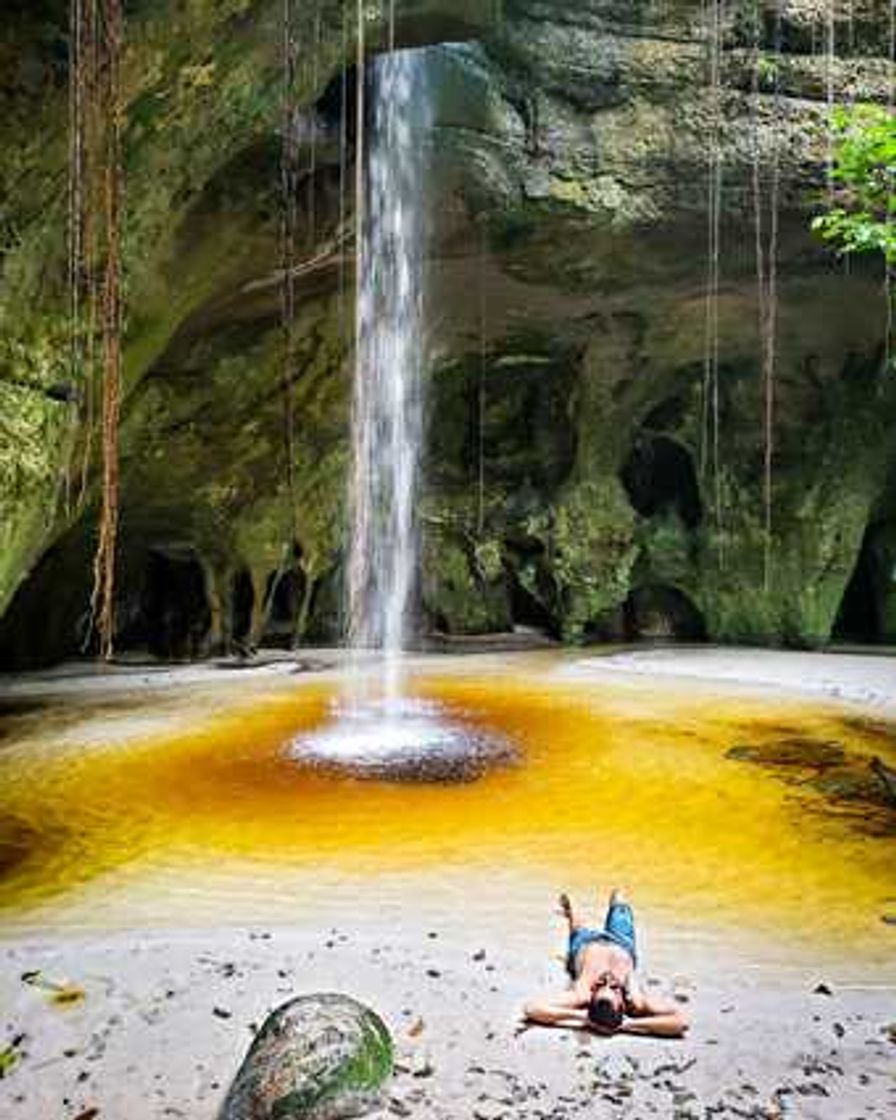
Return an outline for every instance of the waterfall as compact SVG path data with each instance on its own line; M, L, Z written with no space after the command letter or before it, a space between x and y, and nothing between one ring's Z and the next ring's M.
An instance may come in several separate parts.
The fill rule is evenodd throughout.
M355 326L355 374L352 419L352 469L350 473L350 549L347 586L350 643L353 651L350 683L321 727L288 743L287 755L303 764L349 771L359 777L426 782L470 781L493 763L509 763L517 757L512 744L461 719L436 702L416 697L404 678L403 656L412 628L419 561L417 513L423 420L423 377L426 349L424 310L428 140L433 126L424 52L393 51L376 61L365 76L364 7L359 0L357 16L358 81L355 184L357 296ZM366 662L376 655L374 674ZM395 43L390 20L389 44Z
M382 691L387 702L400 697L402 656L410 630L419 551L416 514L422 422L421 383L425 351L425 328L423 315L426 175L425 146L428 101L422 59L417 53L405 51L382 56L372 67L366 172L360 179L358 278L356 361L352 424L353 467L350 482L351 535L348 590L349 638L355 651L381 651L383 659Z

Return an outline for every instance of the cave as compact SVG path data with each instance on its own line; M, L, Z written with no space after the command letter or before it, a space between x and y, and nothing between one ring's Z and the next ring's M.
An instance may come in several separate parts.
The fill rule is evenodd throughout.
M202 656L211 621L211 612L207 596L204 575L199 561L190 550L174 551L152 549L147 556L140 606L140 614L147 647L154 656L169 660L194 658Z
M292 570L284 573L278 571L270 574L267 585L265 602L269 604L267 622L265 630L265 641L275 645L291 645L304 595L306 583L304 575L300 571Z
M231 619L231 633L233 641L238 644L245 643L250 634L254 604L254 589L250 573L246 568L242 568L233 577L231 593L232 612Z
M91 543L81 526L75 526L48 550L18 589L6 613L0 621L0 671L18 671L41 668L80 654L88 629L91 588Z
M879 643L884 640L883 594L888 574L874 527L870 527L865 533L854 569L844 592L833 628L832 637L835 641L869 644Z
M702 510L698 483L692 459L687 451L673 439L663 436L638 439L621 471L621 480L627 492L633 508L644 517L649 518L669 512L677 513L684 525L692 529L701 524Z
M550 636L556 636L557 632L556 623L549 612L537 598L520 583L515 577L511 582L511 618L514 629L518 628L531 629Z
M688 596L675 587L663 584L650 584L636 589L631 593L624 606L625 632L629 640L661 641L665 640L698 642L706 639L706 628L703 616Z

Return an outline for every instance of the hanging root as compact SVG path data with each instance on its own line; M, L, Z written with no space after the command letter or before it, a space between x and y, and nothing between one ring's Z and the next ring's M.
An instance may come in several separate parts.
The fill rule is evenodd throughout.
M723 37L726 8L725 0L710 0L706 9L710 100L712 120L708 166L708 240L702 409L701 476L706 481L711 471L713 500L720 567L725 564L722 542L723 516L722 505L719 360L720 352L719 311L722 167L721 142L721 70Z
M760 141L758 111L759 89L759 65L761 54L761 13L757 5L754 16L753 127L754 132L752 178L753 193L762 397L763 431L763 583L766 594L770 592L772 569L775 376L777 353L777 271L780 181L780 158L776 135L774 139L769 173L768 232L766 241L761 168L762 155ZM775 122L780 119L780 82L776 65L774 98ZM781 18L778 12L775 24L775 49L779 57L781 48Z
M99 323L102 376L101 440L102 448L102 494L97 546L94 559L88 643L95 629L102 658L112 658L115 627L115 576L119 521L119 440L123 319L121 233L123 189L121 151L123 111L120 74L120 63L123 46L123 20L121 0L88 0L86 36L92 47L86 69L85 83L91 92L90 124L84 131L85 161L89 166L88 189L82 192L84 207L83 226L91 225L87 243L96 239L96 258L91 248L85 248L89 341ZM94 278L95 262L102 258L102 278ZM82 478L86 480L90 443L88 438Z

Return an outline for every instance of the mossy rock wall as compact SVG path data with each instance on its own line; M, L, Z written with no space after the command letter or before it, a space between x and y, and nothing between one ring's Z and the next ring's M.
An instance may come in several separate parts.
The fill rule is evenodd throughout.
M571 641L663 630L727 640L815 645L863 631L845 597L875 587L865 637L893 635L893 590L885 578L896 459L896 381L884 371L885 306L879 270L871 260L846 267L806 232L825 185L828 89L838 99L886 100L888 4L857 1L851 27L837 23L838 56L830 67L814 45L824 41L824 12L812 2L785 5L778 53L768 4L755 52L752 3L728 4L722 64L722 269L719 293L718 427L707 417L705 371L707 182L712 113L700 3L506 0L500 5L416 1L398 5L401 43L480 37L428 51L436 119L432 145L432 328L422 587L426 621L455 634L533 624ZM297 16L297 100L305 105L316 170L302 180L297 311L288 363L279 312L279 4L261 0L130 8L127 58L127 314L119 644L145 645L155 565L175 565L184 586L167 611L197 599L197 626L182 626L170 652L188 655L268 640L338 639L348 443L353 275L341 188L338 71L352 55L339 2L320 0L317 19ZM2 289L0 296L0 659L8 666L42 663L79 648L96 514L95 462L80 472L87 444L85 390L67 361L65 229L66 5L48 1L13 12L3 44ZM753 186L756 160L766 231L773 161L781 169L771 549L765 531L763 409ZM64 584L67 605L43 634L32 623ZM284 384L294 413L293 486L288 485ZM370 50L382 48L384 21L371 10Z

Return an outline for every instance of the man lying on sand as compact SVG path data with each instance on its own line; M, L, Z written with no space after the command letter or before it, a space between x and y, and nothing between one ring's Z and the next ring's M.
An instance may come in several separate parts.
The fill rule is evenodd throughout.
M638 986L635 974L637 959L634 919L631 908L618 891L612 891L603 928L589 928L577 919L567 894L561 895L560 905L569 927L567 965L573 984L570 990L552 997L528 1003L524 1009L524 1016L528 1022L549 1026L583 1028L605 1035L622 1033L675 1038L683 1036L688 1028L687 1019L673 1003L646 997Z

